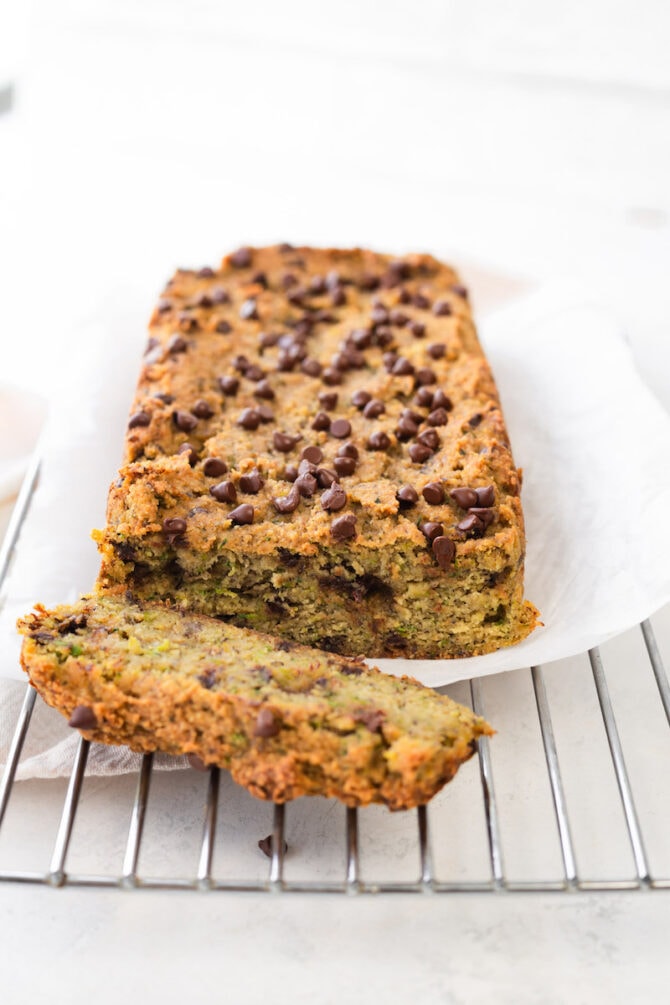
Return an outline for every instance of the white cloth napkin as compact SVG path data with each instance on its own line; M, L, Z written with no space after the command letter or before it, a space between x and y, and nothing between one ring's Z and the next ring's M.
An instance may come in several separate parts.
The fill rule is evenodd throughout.
M585 650L632 626L670 601L669 541L662 532L670 506L670 418L640 379L615 322L578 289L559 282L506 306L481 324L481 336L495 372L517 464L524 469L523 499L528 537L526 595L540 609L544 625L520 645L481 657L448 661L380 660L377 665L393 673L409 673L432 685L553 661ZM72 600L92 587L99 561L88 530L104 522L105 497L118 463L124 422L133 391L143 342L136 336L141 327L102 322L83 339L88 358L79 362L77 385L55 410L42 446L44 464L40 483L20 541L0 620L0 676L14 679L0 682L0 762L6 749L19 698L18 642L14 621L38 600L48 605ZM21 765L20 777L53 776L69 770L75 738L57 714L45 711L31 740L30 758ZM126 751L97 749L88 768L97 774L131 770L138 761ZM179 759L166 759L164 767L184 763Z

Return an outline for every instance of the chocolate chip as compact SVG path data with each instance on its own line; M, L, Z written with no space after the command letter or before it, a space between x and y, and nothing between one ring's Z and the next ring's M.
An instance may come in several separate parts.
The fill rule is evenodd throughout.
M128 424L128 429L131 429L139 427L146 427L150 425L151 421L151 414L143 410L141 410L131 415Z
M165 313L171 310L173 305L171 300L163 298L158 301L156 309L157 309L158 313ZM158 344L158 339L150 339L149 342L154 342L154 344Z
M280 513L285 514L293 512L299 504L301 495L299 486L294 484L288 494L284 497L272 498L273 507Z
M254 508L249 504L242 504L234 510L229 513L228 516L232 523L238 525L245 525L253 523L254 517Z
M431 305L431 302L429 298L423 294L417 293L412 298L412 304L416 307L420 309L429 309Z
M258 842L258 846L262 853L268 858L272 858L273 841L273 837L271 834L266 837L259 840ZM288 848L288 843L284 840L283 845L283 854L286 855Z
M366 390L360 389L353 394L351 398L351 404L359 410L363 409L372 399L372 395Z
M259 285L267 290L268 287L268 281L265 272L259 271L252 276L250 281L254 284Z
M230 302L230 296L224 288L220 287L215 287L210 292L211 299L214 304L225 304Z
M173 395L166 393L157 393L152 396L157 400L159 400L165 404L172 404L175 400Z
M366 446L368 450L379 451L386 451L391 445L391 441L388 435L383 431L379 431L374 433L368 438Z
M479 518L485 529L495 520L495 512L492 508L474 507L469 510L469 513L474 514Z
M330 294L331 298L331 302L334 307L338 307L343 305L347 303L347 297L345 291L340 287L336 287Z
M188 311L182 311L178 313L177 318L180 328L185 331L193 331L199 329L199 321Z
M264 485L264 480L256 470L255 470L247 474L243 474L239 479L238 484L240 491L249 494L257 494Z
M323 452L317 445L312 445L304 448L301 454L301 460L306 460L313 464L319 465L323 458Z
M468 421L469 427L475 428L480 425L483 419L483 415L480 413L475 413Z
M211 278L215 276L215 272L210 266L205 266L198 270L197 275L202 278Z
M391 373L394 375L400 375L402 376L414 374L414 365L406 358L401 356L397 358L392 368Z
M439 408L430 412L427 418L427 422L432 426L444 426L448 421L447 411L443 408Z
M95 714L92 708L84 705L77 705L74 709L68 721L68 725L73 728L88 730L97 728L98 722Z
M420 387L417 392L414 399L414 403L420 407L432 407L434 393L429 387Z
M425 500L431 505L440 505L444 500L444 490L442 484L438 482L429 482L423 487L422 494Z
M433 306L433 314L437 316L448 316L452 314L452 307L448 300L437 300Z
M286 453L293 449L296 445L300 438L299 436L292 436L280 431L275 431L273 434L273 445L276 450Z
M414 443L409 448L408 452L411 459L414 463L423 463L430 458L432 451L427 447L418 443Z
M379 304L373 308L370 315L370 319L373 325L386 324L389 322L389 312L383 305Z
M417 437L417 442L434 451L440 446L440 436L434 428L423 430Z
M442 343L434 343L427 347L427 352L430 357L434 359L438 359L444 357L446 353L446 345Z
M402 287L398 292L398 302L402 304L409 304L412 300L412 296L406 288Z
M168 543L174 545L185 533L187 526L186 521L182 518L168 518L163 521L163 533Z
M409 326L410 331L415 338L421 338L425 337L426 331L426 327L423 323L416 321L412 321Z
M409 317L403 312L398 309L392 309L389 313L389 320L392 325L399 327L405 327L409 322Z
M339 397L338 392L321 392L318 397L319 402L325 410L333 410L337 405Z
M322 494L321 499L322 508L326 511L338 511L346 506L347 500L346 491L336 482Z
M363 415L370 420L376 418L385 412L385 405L381 400L373 399L364 406Z
M311 425L311 428L317 431L329 430L331 423L330 416L323 412L318 412Z
M259 399L272 400L275 398L275 393L268 380L266 379L260 379L253 392L254 397Z
M425 385L435 384L437 379L433 370L429 368L420 368L415 375L415 383L420 386Z
M383 354L382 361L386 370L390 372L393 368L398 359L398 354L394 351L390 351Z
M303 474L307 473L315 475L317 468L316 464L305 458L302 458L299 463L298 470L299 474Z
M356 525L356 519L354 514L349 513L333 521L331 525L331 535L336 542L341 542L355 537L357 532Z
M488 507L493 505L495 498L495 492L493 484L485 487L476 488L475 491L477 498L477 504L482 507Z
M351 457L336 457L333 462L335 470L340 477L349 476L354 473L356 466L356 460Z
M80 629L87 627L87 616L82 613L67 618L59 625L58 630L59 635L71 634Z
M469 509L478 504L479 500L476 492L471 488L453 488L449 493L450 497L463 509Z
M298 283L298 280L294 273L287 272L282 275L281 280L281 284L284 289L287 290Z
M201 419L206 419L210 418L214 415L214 411L210 406L208 402L203 399L198 399L191 408L191 413Z
M441 569L447 569L452 565L456 551L454 543L450 538L441 535L432 539L432 551Z
M275 736L281 731L281 718L269 708L263 707L258 713L253 734L255 737L268 738Z
M337 456L342 457L349 457L357 460L359 456L358 448L352 443L349 442L339 447L337 451Z
M215 331L220 334L229 334L232 330L231 324L225 320L221 320L217 322L215 327Z
M322 371L322 365L315 359L306 358L301 364L301 368L302 372L309 376L318 377Z
M400 488L396 494L396 498L398 501L402 510L413 506L418 502L419 496L415 488L410 485L405 485Z
M284 479L290 482L295 482L298 477L299 473L297 467L294 465L288 465L284 468L283 477Z
M338 479L337 473L326 468L318 468L315 476L317 480L318 484L321 488L330 488Z
M239 381L236 377L230 376L223 376L218 378L218 382L221 390L226 396L232 396L236 394L239 388Z
M453 409L453 404L450 398L445 393L443 390L439 389L434 393L432 404L432 409L443 408L448 412Z
M457 524L457 529L466 533L479 531L484 529L484 524L475 513L469 512L464 519Z
M311 498L316 490L317 486L317 480L315 476L308 472L306 472L299 475L294 484L298 489L301 495L307 498Z
M249 430L253 430L257 429L260 423L260 417L256 409L250 408L245 408L240 414L237 420L237 424L243 428Z
M322 379L325 384L329 386L337 385L342 383L342 373L334 367L328 367L323 370Z
M178 455L187 454L189 464L192 468L196 463L198 459L198 455L196 450L191 443L186 442L186 443L181 444L177 452Z
M237 494L234 483L229 480L227 480L210 487L209 492L217 501L221 502L234 503L237 498Z
M203 473L208 477L219 477L227 472L228 468L226 462L216 457L209 457L205 459L203 466Z
M270 407L264 404L260 404L262 405L257 406L256 411L259 417L261 423L268 423L274 421L274 413Z
M244 372L245 378L256 383L262 381L265 375L261 367L255 364L250 364Z
M201 308L210 308L213 306L213 302L210 297L206 292L201 292L195 299L191 306Z
M230 255L229 260L231 265L236 268L244 268L250 266L252 259L252 250L248 247L241 247Z
M186 341L181 335L175 334L170 339L167 344L167 352L172 355L182 353L187 351L188 345Z
M395 431L396 435L400 441L405 441L411 439L418 433L418 425L408 416L402 416L399 421Z
M331 422L329 430L331 436L340 439L344 439L351 435L351 423L346 419L336 419Z
M256 300L252 298L249 298L242 303L239 312L239 317L243 320L257 320L259 316L258 313Z
M441 523L430 521L428 521L421 524L419 528L429 541L432 541L439 536L443 534L443 527Z
M173 413L173 421L176 427L182 431L187 432L193 431L198 426L198 418L188 411L179 410Z
M368 272L363 274L358 281L358 286L363 290L372 291L378 288L380 281L379 277L376 275Z
M468 297L468 292L467 288L460 284L455 284L451 286L451 291L455 294L465 299L469 298Z
M347 338L357 349L363 350L371 346L372 342L372 334L366 329L354 329Z
M278 343L280 337L279 333L274 333L266 332L260 334L258 338L258 344L261 349L273 347Z

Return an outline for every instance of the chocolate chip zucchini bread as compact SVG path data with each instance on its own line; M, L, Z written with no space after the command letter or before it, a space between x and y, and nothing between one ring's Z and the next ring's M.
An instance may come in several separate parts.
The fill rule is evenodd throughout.
M410 255L400 260L363 250L325 250L279 246L234 251L217 269L179 270L169 283L151 318L150 336L127 431L125 463L109 495L107 527L96 534L102 554L100 587L127 586L144 601L166 600L180 609L208 614L350 656L457 657L485 653L520 641L535 627L537 612L523 597L524 539L519 473L514 464L493 378L475 331L466 293L454 271L427 255Z
M352 807L381 802L396 810L426 803L473 753L477 737L493 732L486 722L462 706L407 677L393 678L363 664L197 615L183 614L160 605L139 605L119 594L83 597L78 603L47 611L41 606L18 623L24 637L21 662L36 689L92 741L126 745L139 752L194 753L205 763L229 769L234 779L256 796L281 802L308 794L335 796Z

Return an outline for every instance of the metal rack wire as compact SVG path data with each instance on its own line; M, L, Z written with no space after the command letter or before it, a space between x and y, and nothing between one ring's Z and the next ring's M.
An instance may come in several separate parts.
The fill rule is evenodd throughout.
M292 811L291 805L274 805L270 859L264 879L218 878L213 867L217 836L221 772L216 768L209 769L197 865L194 875L154 877L141 874L139 864L153 772L153 754L143 756L131 812L120 873L86 874L67 871L68 858L91 744L83 738L79 738L49 864L41 870L5 870L0 860L0 881L65 886L191 890L368 894L373 893L562 892L670 889L670 878L652 874L600 649L592 649L588 658L634 866L633 876L608 879L588 878L580 873L553 724L545 670L537 665L525 671L530 675L560 851L562 877L523 881L510 878L505 871L502 828L494 781L494 768L489 739L481 739L478 748L479 773L488 851L487 874L480 879L464 881L442 881L434 870L431 807L420 807L415 813L419 868L415 879L369 881L362 877L359 828L362 811L346 809L344 833L344 868L340 879L290 879L285 876L284 852L287 817ZM0 786L0 829L11 801L17 769L38 698L33 688L27 688ZM5 577L38 479L39 465L36 460L25 479L0 555L0 586ZM640 625L644 646L665 716L665 725L670 726L670 687L651 622L647 620ZM477 714L485 715L482 681L469 680L470 701Z

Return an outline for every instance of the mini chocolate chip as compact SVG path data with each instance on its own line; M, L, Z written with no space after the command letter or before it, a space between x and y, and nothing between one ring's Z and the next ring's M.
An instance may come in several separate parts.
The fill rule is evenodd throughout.
M337 392L321 392L318 397L319 402L325 410L333 410L337 405L339 396Z
M331 424L330 416L324 412L318 412L311 425L311 428L317 431L321 431L329 429Z
M130 429L149 426L151 422L151 414L143 410L141 410L131 415L128 424L128 429Z
M434 428L423 430L417 437L417 442L429 448L434 451L440 446L440 436Z
M215 276L215 272L210 266L205 266L198 270L197 275L202 278L211 278Z
M402 416L399 421L395 431L397 437L402 441L408 440L414 437L418 432L418 425L408 416Z
M186 521L182 518L168 518L163 521L163 532L166 539L169 544L174 545L177 541L183 537L187 526Z
M74 709L68 721L68 725L73 728L88 730L97 728L98 722L95 714L92 708L84 705L77 705Z
M276 450L286 453L293 450L300 438L299 436L293 436L280 431L275 431L273 434L273 445Z
M262 381L265 375L261 367L255 364L250 364L244 372L245 378L256 383Z
M214 304L225 304L230 302L230 295L223 287L215 287L209 293Z
M359 389L351 396L351 404L359 410L363 409L372 399L372 395L367 391L363 389Z
M394 335L392 330L390 327L380 326L374 330L374 338L375 344L382 348L391 346L394 340Z
M318 377L322 371L322 365L315 359L306 358L302 361L301 366L302 372L309 376Z
M248 247L245 246L238 249L230 255L229 260L231 265L236 268L244 268L250 266L252 259L252 250Z
M203 464L203 473L208 477L219 477L227 472L228 468L226 462L216 457L207 457Z
M236 394L239 388L239 382L238 378L231 376L223 376L218 378L218 382L221 390L226 396L232 396Z
M253 734L255 737L268 738L275 736L281 731L281 718L268 708L264 706L258 713Z
M427 422L432 426L444 426L448 421L447 411L443 408L439 408L430 412L427 418Z
M348 337L349 340L357 349L362 350L371 346L372 342L372 334L366 329L355 329Z
M336 542L341 542L355 537L357 532L356 525L356 519L354 514L349 513L333 521L331 525L331 535Z
M468 292L467 288L460 284L455 284L451 286L451 291L455 294L463 298L468 299Z
M472 489L463 487L452 489L449 493L450 497L463 509L469 509L472 507L477 505L479 500L476 492Z
M432 404L432 409L443 408L448 412L453 409L453 404L450 398L447 396L443 390L439 389L434 393Z
M244 375L251 364L249 359L243 354L237 354L232 361L234 368Z
M434 343L427 347L427 352L430 357L434 359L438 359L444 357L446 353L446 345L442 343Z
M260 423L260 417L256 409L250 408L245 408L240 414L237 420L237 424L243 428L249 430L253 430L257 429Z
M182 410L180 410L173 413L173 421L177 428L185 432L191 432L198 426L198 418L190 412Z
M433 314L437 316L448 316L452 314L452 307L448 300L437 300L433 306Z
M193 307L208 308L213 307L213 302L211 298L208 293L203 291L196 297L191 306Z
M421 414L416 412L409 408L404 408L401 414L401 418L405 418L408 419L417 425L420 425L424 418Z
M420 368L415 375L415 383L420 386L425 385L435 384L437 379L433 370L429 368Z
M215 327L215 331L220 334L228 334L232 331L232 327L228 321L224 320L219 320Z
M323 452L317 445L312 445L304 448L301 454L301 460L306 460L313 464L317 465L323 460Z
M372 291L378 288L380 281L379 277L377 275L370 273L363 273L363 274L358 281L358 286L363 290Z
M457 525L457 529L464 532L476 532L484 529L484 524L475 513L469 511L465 518L460 521Z
M441 569L447 569L452 565L456 551L454 543L450 538L441 535L432 539L432 551Z
M237 498L237 494L234 483L229 480L227 480L210 487L209 492L217 501L231 503L235 502Z
M336 419L331 422L329 430L330 434L336 438L341 439L347 438L351 433L351 423L346 419Z
M180 328L185 331L196 331L199 327L199 322L187 309L178 313L177 318Z
M271 400L275 398L275 393L268 380L266 379L261 379L257 384L253 392L254 397L260 399Z
M382 357L382 361L386 370L390 372L393 368L398 359L398 354L394 351L390 351L384 353Z
M70 616L58 626L58 634L63 635L73 633L79 629L86 628L88 619L86 614L81 613L81 614Z
M485 529L495 520L495 512L493 509L485 507L474 507L469 510L469 513L475 514L481 521Z
M326 283L324 277L316 275L310 279L309 286L310 292L316 295L323 294L326 290Z
M322 508L326 511L338 511L343 508L347 502L347 498L346 491L336 482L321 495L321 502Z
M401 356L397 358L392 368L391 373L394 375L400 375L402 376L414 374L415 369L412 363L406 358Z
M330 488L333 483L337 482L338 477L336 472L326 468L318 468L315 475L319 486L322 488Z
M268 285L267 277L265 273L260 271L251 276L251 283L259 285L267 289Z
M412 296L408 290L404 286L398 292L398 302L402 304L409 304L412 300Z
M261 349L272 347L277 345L280 337L279 333L274 333L266 332L259 335L258 340L258 344Z
M388 435L383 431L379 431L374 433L368 438L366 446L368 450L381 451L387 450L391 445L391 441Z
M175 334L170 339L167 344L167 352L172 355L182 353L187 351L188 345L186 341L181 335Z
M354 458L346 456L347 457L336 457L333 463L335 470L340 477L349 476L354 473L356 466L356 461Z
M208 402L203 399L199 399L194 404L191 409L192 414L201 419L206 419L210 418L214 415L214 411L211 407Z
M158 313L165 313L171 310L172 306L172 301L168 299L163 298L158 301L156 310L157 309ZM158 340L153 341L157 344ZM152 342L151 338L149 341Z
M342 383L342 373L334 367L328 367L323 370L322 379L325 384L329 386L337 385Z
M495 492L493 484L488 486L482 487L474 489L477 497L477 504L481 507L489 507L493 505L495 497Z
M310 499L316 490L317 486L317 480L315 476L308 472L306 472L299 475L294 484L298 488L300 495Z
M284 468L283 477L284 479L290 482L295 482L299 475L298 468L294 465L288 465Z
M431 302L429 298L423 294L417 293L412 298L412 305L420 309L429 309L431 305Z
M415 404L423 408L428 407L428 408L432 407L433 403L434 392L429 387L419 387L414 399Z
M274 413L270 407L264 404L260 404L256 409L258 415L261 423L268 423L274 421Z
M256 470L255 470L247 474L243 474L239 479L238 484L240 491L249 494L257 494L264 485L264 480Z
M483 419L483 415L480 413L475 413L468 421L468 423L471 428L475 428L480 425Z
M243 320L257 320L259 316L258 313L256 300L252 298L249 298L242 303L239 312L239 317Z
M396 494L396 498L400 505L401 509L405 508L409 508L413 506L418 502L419 496L415 488L410 485L405 485L400 488Z
M249 504L242 504L228 514L228 518L232 521L233 524L242 525L252 524L254 519L254 508Z
M432 451L427 447L418 443L413 443L409 448L408 452L411 459L414 463L423 463L430 458Z
M412 321L409 326L410 331L415 338L421 338L425 337L426 331L426 327L423 323L416 321Z
M315 463L306 458L302 458L299 463L298 470L300 475L305 473L314 474L316 473L317 467Z
M421 524L419 528L428 540L432 541L439 536L443 534L443 527L441 523L430 521L428 521Z
M273 507L280 513L285 514L293 512L299 504L301 495L299 486L295 483L292 487L289 492L285 497L272 498Z
M389 313L389 320L392 325L399 327L405 327L409 322L409 317L403 312L398 309L392 309Z
M345 291L340 287L336 287L338 288L333 289L330 295L331 297L331 302L334 307L338 307L344 305L347 301L347 297Z
M381 400L373 399L364 406L363 415L370 420L378 417L385 412L385 405Z
M370 319L373 325L386 324L389 322L389 312L383 305L379 304L373 308L370 314Z
M295 274L287 272L282 275L281 282L282 287L286 290L297 284L298 280Z
M431 505L440 505L444 500L444 490L442 484L438 482L429 482L423 487L422 494L425 500Z
M178 455L187 454L189 464L192 468L196 463L198 459L198 455L196 450L191 443L186 442L186 443L181 444L177 452Z
M358 448L353 443L349 442L339 447L337 451L337 456L342 457L350 457L357 460L359 456Z

